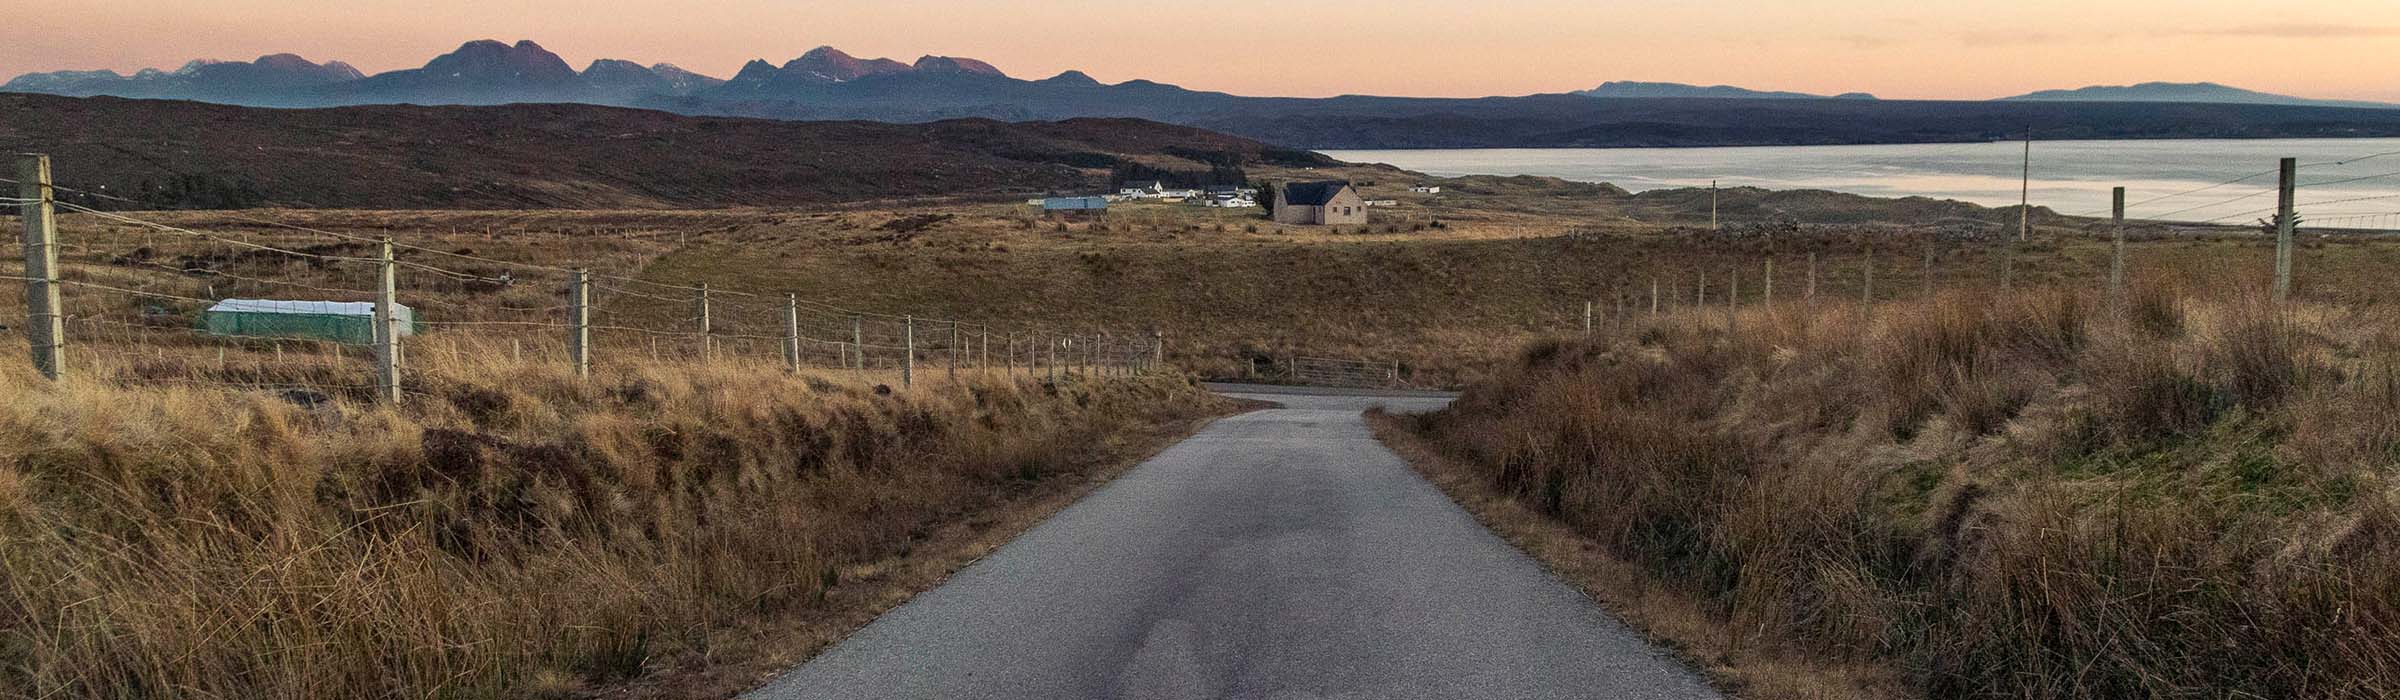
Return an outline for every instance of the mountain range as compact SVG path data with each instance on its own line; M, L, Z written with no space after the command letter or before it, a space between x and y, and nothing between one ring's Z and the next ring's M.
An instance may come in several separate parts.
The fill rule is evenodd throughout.
M1248 97L1140 80L1106 84L1075 70L1042 79L1020 79L970 57L926 56L911 62L861 58L824 46L780 64L755 59L723 81L668 65L601 59L579 71L533 41L507 42L472 41L417 68L367 75L339 62L317 63L284 53L247 63L196 61L175 71L35 73L10 80L0 91L187 100L265 107L323 107L380 104L459 105L574 103L638 107L687 115L918 123L959 118L1035 121L1091 117L1130 117L1205 128L1297 148L1414 148L1783 145L1973 141L2019 137L2029 125L2043 138L2186 138L2400 136L2400 109L2367 109L2207 85L2202 89L2159 84L2038 93L1995 101L1880 100L1860 92L1829 96L1671 83L1613 82L1579 93L1476 98L1346 96L1323 98Z

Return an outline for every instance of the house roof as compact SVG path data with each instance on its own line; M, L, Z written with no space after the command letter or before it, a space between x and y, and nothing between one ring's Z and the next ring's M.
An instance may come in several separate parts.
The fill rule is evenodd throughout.
M1289 182L1283 185L1283 204L1301 206L1321 206L1326 204L1342 191L1350 187L1350 183L1342 181Z
M1159 188L1163 183L1158 180L1130 180L1122 183L1121 188L1128 189L1148 189Z

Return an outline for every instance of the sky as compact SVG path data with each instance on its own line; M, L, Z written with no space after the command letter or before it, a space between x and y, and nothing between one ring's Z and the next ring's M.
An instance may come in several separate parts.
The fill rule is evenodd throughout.
M8 40L0 43L0 76L51 70L173 68L193 58L244 59L278 51L345 61L369 73L413 67L470 39L534 40L580 67L597 57L671 63L724 78L754 57L780 63L818 45L833 45L861 57L936 54L981 58L1018 77L1038 78L1075 68L1108 82L1140 78L1249 95L1323 96L1342 94L1433 96L1514 95L1588 88L1608 80L1668 81L1827 93L1865 90L1886 98L1985 99L2042 89L2151 81L2208 81L2308 97L2400 101L2400 2L2389 0L1374 0L1143 2L1067 0L638 0L61 0L26 1L7 11Z

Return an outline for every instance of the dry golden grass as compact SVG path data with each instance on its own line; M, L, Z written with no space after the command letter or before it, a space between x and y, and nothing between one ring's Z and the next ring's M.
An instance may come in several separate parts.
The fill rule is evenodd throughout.
M798 616L860 620L854 609L891 604L888 596L843 589L844 578L891 568L944 529L1074 485L1228 405L1177 377L1065 380L1054 386L987 373L931 374L914 390L882 394L847 374L788 376L771 362L624 363L583 382L546 363L518 362L489 347L417 358L403 405L386 409L345 400L307 409L268 393L73 378L53 386L17 366L0 372L0 452L12 457L0 466L0 696L35 698L395 698L571 695L673 666L684 672L761 652L756 631L727 637L724 631ZM96 353L81 377L115 377L129 371ZM928 585L939 574L892 579Z
M1408 426L1470 469L1480 483L1556 523L1694 605L1710 625L1664 624L1662 637L1693 637L1704 662L1741 668L1747 648L1764 664L1798 650L1821 667L1879 666L1921 697L2243 697L2386 698L2400 686L2400 399L2392 369L2400 358L2400 320L2379 307L2305 303L2282 312L2236 293L2197 296L2151 284L2119 311L2070 290L1959 290L1928 301L1744 309L1667 318L1588 340L1541 342L1447 410ZM1823 697L1823 686L1776 681L1747 688L1757 698ZM1790 678L1753 667L1746 678Z

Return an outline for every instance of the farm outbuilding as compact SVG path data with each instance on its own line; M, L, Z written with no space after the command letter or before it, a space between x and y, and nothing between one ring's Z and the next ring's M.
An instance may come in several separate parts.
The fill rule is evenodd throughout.
M369 302L227 299L216 303L204 313L204 329L211 334L223 336L318 339L357 344L368 344L374 341L374 304ZM413 310L405 305L395 305L394 311L401 336L415 335L416 327Z
M1107 211L1110 202L1104 197L1094 196L1084 197L1054 197L1043 200L1041 206L1045 214L1051 216L1093 216L1103 214Z

